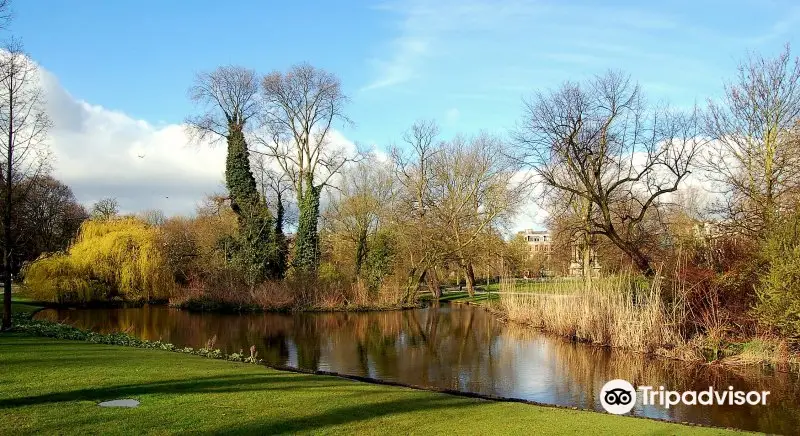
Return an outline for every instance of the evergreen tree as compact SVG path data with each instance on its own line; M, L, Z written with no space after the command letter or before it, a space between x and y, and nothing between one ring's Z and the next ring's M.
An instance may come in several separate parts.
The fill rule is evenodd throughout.
M239 226L237 249L233 254L233 261L246 272L250 282L254 283L269 278L282 277L285 266L278 260L278 244L272 215L257 190L256 183L250 168L249 155L241 124L229 123L227 140L228 148L226 163L226 184L229 192L232 208L237 215Z
M249 152L244 133L247 121L258 113L257 95L258 85L253 71L239 67L221 67L210 73L202 73L197 76L195 85L190 90L190 96L194 102L212 107L206 113L186 120L191 130L200 140L210 135L212 139L223 138L227 141L227 150L225 178L232 208L237 216L239 226L237 238L232 245L231 261L247 274L248 281L252 284L265 279L283 277L286 261L281 262L279 255L282 237L277 236L275 222L264 200L260 196L250 167Z

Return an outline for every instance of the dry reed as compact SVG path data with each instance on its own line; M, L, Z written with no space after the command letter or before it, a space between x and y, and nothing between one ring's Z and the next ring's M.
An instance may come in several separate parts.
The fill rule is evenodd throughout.
M532 291L520 291L511 281L503 280L500 289L500 308L509 321L532 326L577 340L646 352L652 352L663 347L671 347L682 341L677 328L675 312L665 307L660 294L661 282L657 279L648 287L638 289L632 277L624 276L597 278L587 282L581 281L562 281L540 284Z

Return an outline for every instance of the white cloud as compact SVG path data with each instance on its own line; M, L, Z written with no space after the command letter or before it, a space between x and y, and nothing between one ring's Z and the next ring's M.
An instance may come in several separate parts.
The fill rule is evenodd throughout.
M121 112L112 110L77 99L62 87L54 75L42 69L40 83L47 99L47 110L54 124L49 141L55 158L53 162L53 176L70 186L80 202L88 206L102 197L117 197L122 212L135 212L147 209L161 209L168 215L193 213L197 205L205 195L224 191L225 145L191 144L182 124L154 125L145 121L135 119ZM331 131L331 141L349 149L355 149L354 145L337 131Z
M429 41L422 38L402 37L392 42L394 54L389 60L372 59L372 62L379 72L379 78L361 89L362 91L371 90L390 86L405 82L412 79L416 76L416 70L418 65L428 51L429 45Z
M487 71L486 75L496 79L498 75L515 66L535 62L537 71L542 69L541 57L548 57L558 64L579 64L606 67L609 61L607 54L599 55L581 45L589 41L595 44L614 48L618 55L638 55L631 51L639 36L682 28L686 25L679 18L664 12L650 12L634 6L594 5L580 5L524 0L508 0L501 2L482 0L386 0L377 9L392 15L395 19L392 39L383 44L379 58L370 60L377 76L361 90L363 91L399 85L427 75L434 76L443 69L453 68L454 61L467 72L482 77L476 71ZM520 75L514 79L525 84L530 76ZM554 41L547 44L539 44L540 41ZM654 50L648 49L643 52L648 55Z
M452 108L445 112L445 123L449 125L453 125L457 123L460 117L460 111L456 108Z
M419 77L423 64L438 55L437 51L446 50L444 46L446 36L469 31L492 30L523 10L527 10L531 7L523 1L519 1L499 7L493 4L474 0L462 1L442 1L415 0L408 2L391 2L381 5L379 9L401 16L398 35L388 44L389 57L382 59L372 59L371 62L377 71L378 77L360 90L365 91L397 85Z

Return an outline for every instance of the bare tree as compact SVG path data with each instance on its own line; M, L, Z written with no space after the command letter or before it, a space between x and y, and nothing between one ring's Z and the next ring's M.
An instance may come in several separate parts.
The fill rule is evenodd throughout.
M532 169L545 197L556 194L569 196L567 203L584 202L588 235L604 235L630 257L641 272L651 277L655 272L651 258L638 242L647 233L643 224L647 215L658 208L665 195L677 190L682 180L688 175L700 143L695 114L686 115L648 106L638 86L626 75L616 72L608 72L583 84L566 83L557 90L546 94L538 93L525 103L524 118L513 134L521 152L520 158Z
M507 157L506 144L498 138L483 133L472 138L457 137L449 141L437 141L438 129L434 122L419 121L403 136L411 151L408 157L397 150L393 152L397 178L402 188L399 210L406 243L402 244L406 252L410 270L407 293L415 292L422 280L436 276L432 269L439 265L454 263L466 274L468 291L474 294L475 284L474 265L481 260L485 263L484 248L493 235L506 224L515 211L526 188L524 181L517 180L516 162ZM439 289L432 289L435 295Z
M250 121L260 113L260 100L258 96L258 82L254 71L239 66L225 66L208 73L198 73L193 86L189 90L189 97L201 110L201 114L187 119L189 131L197 139L225 140L227 147L225 178L232 210L236 213L238 225L237 248L233 261L245 272L251 285L266 278L282 277L285 272L285 263L279 255L283 237L276 237L273 218L265 202L259 194L257 185L251 169L250 152L246 136L251 125Z
M419 120L414 123L408 131L403 134L403 140L406 144L407 152L395 147L392 152L395 176L399 185L398 210L394 221L398 224L401 251L405 253L405 262L408 267L408 274L404 300L410 301L413 297L426 277L436 279L435 267L444 261L445 251L442 241L436 234L433 221L429 215L431 182L433 178L433 158L440 152L439 127L433 120ZM437 285L430 288L433 294L439 297L439 289Z
M258 143L262 145L264 154L274 159L293 184L299 210L299 216L295 247L294 264L301 270L311 272L316 271L320 256L318 229L320 195L322 191L347 162L354 159L345 150L330 143L329 135L335 121L349 122L343 111L343 107L347 100L341 89L340 81L335 75L307 64L294 65L287 73L275 71L265 76L262 82L262 92L264 107L262 123L263 131L258 137Z
M386 219L391 209L395 192L395 184L389 167L371 157L357 163L344 171L340 187L332 197L325 215L327 226L333 233L341 235L350 242L355 244L354 271L356 276L360 273L368 253L368 241L378 230L382 221Z
M163 211L159 209L149 209L140 212L136 215L145 222L153 226L161 226L167 221L167 217Z
M190 87L188 92L190 100L201 109L201 113L187 118L188 131L196 140L201 141L207 139L214 141L221 139L227 139L232 133L243 131L247 122L256 116L259 110L258 93L258 81L253 70L237 66L222 66L210 72L201 72L196 75L194 84Z
M291 199L293 185L290 178L283 172L269 167L267 159L268 157L260 153L254 153L251 157L252 165L258 188L265 204L272 209L275 219L275 234L277 246L277 256L281 271L285 271L288 266L288 240L285 234L286 227L296 225L298 217L297 206Z
M114 217L119 214L119 203L117 199L113 197L107 197L99 200L92 205L90 215L94 219L106 220Z
M251 160L253 172L260 194L266 203L271 209L275 216L277 230L282 234L287 226L295 226L297 223L297 205L291 198L294 186L290 178L282 171L274 169L269 166L268 156L257 152L251 155Z
M751 55L740 65L736 79L725 86L725 95L720 103L709 100L706 124L708 135L713 138L703 159L709 177L721 185L726 195L722 210L738 230L754 236L761 236L775 218L776 213L800 193L800 145L796 139L800 129L800 59L791 57L789 45L774 60Z
M11 0L0 0L0 29L6 29L13 17L13 14L10 8Z
M16 265L22 265L22 262L35 260L43 253L61 251L67 249L69 244L76 235L83 221L88 218L88 214L84 207L78 203L71 189L59 181L49 176L40 176L23 180L24 187L14 187L27 193L26 198L18 206L14 231L19 237L16 247Z
M11 274L16 266L13 261L15 248L19 235L15 235L13 229L18 204L25 199L27 192L15 191L14 186L23 186L20 182L27 178L35 178L47 172L49 151L46 141L51 122L45 111L43 93L38 84L39 73L36 66L23 51L20 43L12 41L6 48L0 59L0 137L0 159L2 159L2 181L4 190L3 213L4 297L3 329L11 326Z
M439 150L432 159L432 168L428 201L428 209L444 245L446 257L454 260L465 273L468 293L474 295L476 281L474 266L483 256L487 238L495 232L505 228L516 212L529 185L523 180L519 180L516 162L508 157L505 144L501 139L484 133L469 139L460 136L441 144Z

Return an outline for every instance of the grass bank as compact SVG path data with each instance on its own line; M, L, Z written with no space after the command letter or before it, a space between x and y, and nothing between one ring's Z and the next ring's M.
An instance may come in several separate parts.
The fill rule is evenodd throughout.
M202 432L241 434L316 433L351 434L419 433L434 434L529 434L532 429L544 434L733 434L727 430L696 427L589 412L474 399L416 390L355 382L335 377L290 373L249 365L161 351L34 337L18 333L2 333L0 337L0 359L3 363L3 388L0 392L0 408L3 418L0 433L120 434ZM130 397L140 401L140 406L133 409L99 408L96 402Z

